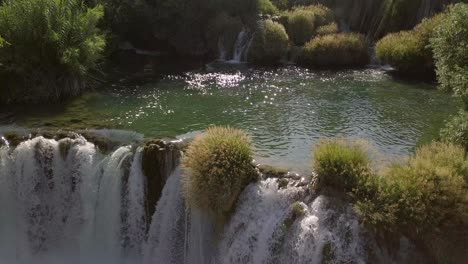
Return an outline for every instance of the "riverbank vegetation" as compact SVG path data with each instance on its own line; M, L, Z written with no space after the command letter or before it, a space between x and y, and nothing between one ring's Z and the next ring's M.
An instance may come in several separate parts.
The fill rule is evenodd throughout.
M245 52L247 60L259 64L275 64L282 59L296 62L305 61L303 65L327 67L364 65L367 61L367 50L372 41L386 33L410 29L423 18L442 11L445 4L432 2L427 6L421 1L382 0L378 1L328 1L256 0L229 1L225 0L209 1L199 0L153 1L71 0L63 1L43 0L19 1L3 1L0 8L0 65L1 103L57 101L78 94L90 85L90 81L100 62L105 62L122 48L126 50L143 49L170 56L210 60L221 57L221 51L232 55L239 32L243 31L254 39L249 51ZM400 70L410 72L414 71L425 72L434 68L428 43L435 26L443 19L441 15L427 20L410 32L395 33L384 38L377 47L377 54ZM366 43L358 34L341 34L342 30L366 34ZM438 70L439 79L452 80ZM442 42L434 42L432 46L442 49ZM443 57L440 51L435 56L441 61ZM457 69L446 71L457 75ZM284 26L285 34L279 24ZM459 11L460 17L465 15Z
M97 26L104 14L102 6L98 5L92 8L88 8L79 0L62 1L48 0L20 0L16 1L5 1L0 8L0 33L7 43L0 48L0 103L19 100L26 102L35 102L45 100L56 101L66 97L79 94L89 82L88 73L96 68L105 47L105 37Z

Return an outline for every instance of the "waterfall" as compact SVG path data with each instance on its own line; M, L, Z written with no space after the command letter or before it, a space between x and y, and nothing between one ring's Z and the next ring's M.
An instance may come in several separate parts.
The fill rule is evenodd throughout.
M17 264L60 264L64 263L77 264L150 264L154 263L175 264L212 264L315 263L391 263L393 256L380 249L377 243L361 227L352 207L344 201L328 196L311 194L303 179L287 179L288 185L280 184L278 179L268 178L249 185L242 193L229 221L222 227L217 226L211 216L200 209L187 207L182 192L182 177L186 173L180 165L172 171L173 161L164 163L168 174L158 202L150 205L156 207L150 220L147 214L147 178L142 168L146 147L121 146L109 154L100 153L94 144L81 137L56 140L37 137L22 142L16 147L9 146L4 138L0 150L0 263ZM164 159L175 157L172 152L163 152L168 155ZM405 246L405 252L414 252L410 246ZM404 254L397 258L412 260ZM376 259L369 259L369 253ZM167 149L159 145L161 150Z
M42 264L77 263L141 263L143 246L146 241L145 204L145 179L142 169L142 148L134 148L130 146L123 146L107 155L101 154L93 144L80 137L73 139L68 138L56 140L37 137L26 141L13 148L4 142L0 150L0 263L37 263Z
M234 49L232 61L236 62L240 62L242 60L242 56L248 43L247 36L247 34L245 30L243 30L239 33L234 46Z

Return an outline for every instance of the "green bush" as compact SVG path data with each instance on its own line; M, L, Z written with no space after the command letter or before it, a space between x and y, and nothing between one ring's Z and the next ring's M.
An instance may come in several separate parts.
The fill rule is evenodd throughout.
M331 10L321 5L312 5L314 6L303 7L297 8L287 14L287 31L289 36L295 45L303 45L312 38L315 34L318 27L328 24L333 22L333 14Z
M370 178L372 182L358 186L356 194L357 199L356 208L363 222L377 229L395 232L398 231L417 239L420 235L436 231L444 224L453 223L467 222L468 203L466 190L467 186L468 162L463 148L455 145L442 143L432 143L417 150L415 154L406 163L392 165L381 178L377 180Z
M254 34L251 46L249 50L248 59L251 62L258 64L273 64L278 62L286 55L288 48L289 43L288 36L284 28L280 23L274 22L270 20L263 21L265 22L260 22L258 28Z
M278 8L269 0L258 0L258 4L259 12L262 14L268 14L272 15L274 14L278 14L279 12Z
M441 131L441 136L442 140L448 142L462 146L468 152L468 113L462 110L460 113L447 123L445 127Z
M433 73L434 69L433 54L429 45L429 41L436 27L440 24L443 19L443 15L438 15L429 19L425 19L411 31L404 31L389 34L377 42L376 47L376 54L379 59L391 65L404 74L422 74Z
M211 127L206 130L206 132L195 138L188 148L183 164L189 173L185 174L183 182L184 193L187 201L191 206L204 209L216 216L221 218L229 214L237 201L238 197L242 191L251 181L255 179L255 171L252 161L252 153L250 140L248 136L241 130L226 127Z
M313 166L317 177L317 181L316 184L318 188L325 187L329 187L348 192L353 190L361 179L370 175L370 161L364 146L361 142L354 142L343 140L324 140L317 145L314 154Z
M3 83L0 87L0 93L3 100L37 101L42 99L55 100L81 92L85 87L88 74L91 69L95 68L105 46L105 40L97 26L103 15L103 7L88 8L79 0L62 1L48 0L17 0L4 2L0 8L0 32L5 41L10 44L0 48L0 62L3 66L2 73L17 81L13 83Z
M431 40L431 44L434 54L437 76L441 87L445 90L452 90L457 95L461 97L465 103L466 110L468 107L468 4L459 3L450 7L446 13L446 18L440 24L436 30Z
M322 36L318 36L313 39L304 46L302 57L300 59L299 63L309 66L322 67L328 67L332 66L336 67L353 66L359 66L367 64L369 60L369 52L365 38L362 34L352 33L340 33L336 34L331 34Z
M327 35L332 34L338 33L339 32L337 23L334 22L323 26L318 27L316 31L316 35L319 36Z

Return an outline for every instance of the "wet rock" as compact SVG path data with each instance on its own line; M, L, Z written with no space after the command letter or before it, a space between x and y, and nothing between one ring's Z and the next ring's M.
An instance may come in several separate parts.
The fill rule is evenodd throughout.
M160 139L147 142L143 148L142 167L143 172L147 180L146 201L146 214L149 220L154 213L156 204L160 197L167 179L172 172L179 164L181 156L180 147L178 143L179 142L159 140Z
M7 140L8 144L12 147L15 147L19 145L19 144L27 139L26 137L14 132L7 132L2 136Z
M263 178L285 178L288 174L289 173L288 170L282 168L276 167L270 165L260 164L261 165L257 165L257 167Z

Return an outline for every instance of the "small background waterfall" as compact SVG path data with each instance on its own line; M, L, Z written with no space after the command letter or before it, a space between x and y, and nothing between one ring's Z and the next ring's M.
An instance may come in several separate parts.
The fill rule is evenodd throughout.
M248 29L243 28L238 34L234 44L232 54L228 54L228 50L225 48L228 44L224 43L224 38L220 38L218 42L218 46L219 60L223 61L227 61L233 63L238 63L247 61L248 57L248 51L250 47L252 40L252 35Z
M159 201L155 204L148 204L150 192L143 164L147 150L146 146L123 145L104 155L96 145L79 136L75 138L49 139L39 136L22 142L16 147L12 147L4 137L0 152L0 263L14 264L19 263L50 264L69 263L73 264L106 263L138 264L161 263L167 264L238 263L391 263L391 259L405 260L406 255L390 256L376 246L375 242L360 226L357 218L350 206L328 196L311 194L304 179L299 177L286 179L287 184L279 184L279 179L265 177L260 182L249 185L241 196L236 210L222 232L216 232L215 223L203 212L194 208L187 208L181 192L181 177L184 172L179 165L173 170L179 156L168 150L168 146L158 145L157 150L164 154L157 168L165 183ZM293 205L296 201L302 209L304 214L295 215ZM369 252L373 252L374 261L369 259ZM408 245L403 250L411 251ZM381 257L375 262L376 255Z

